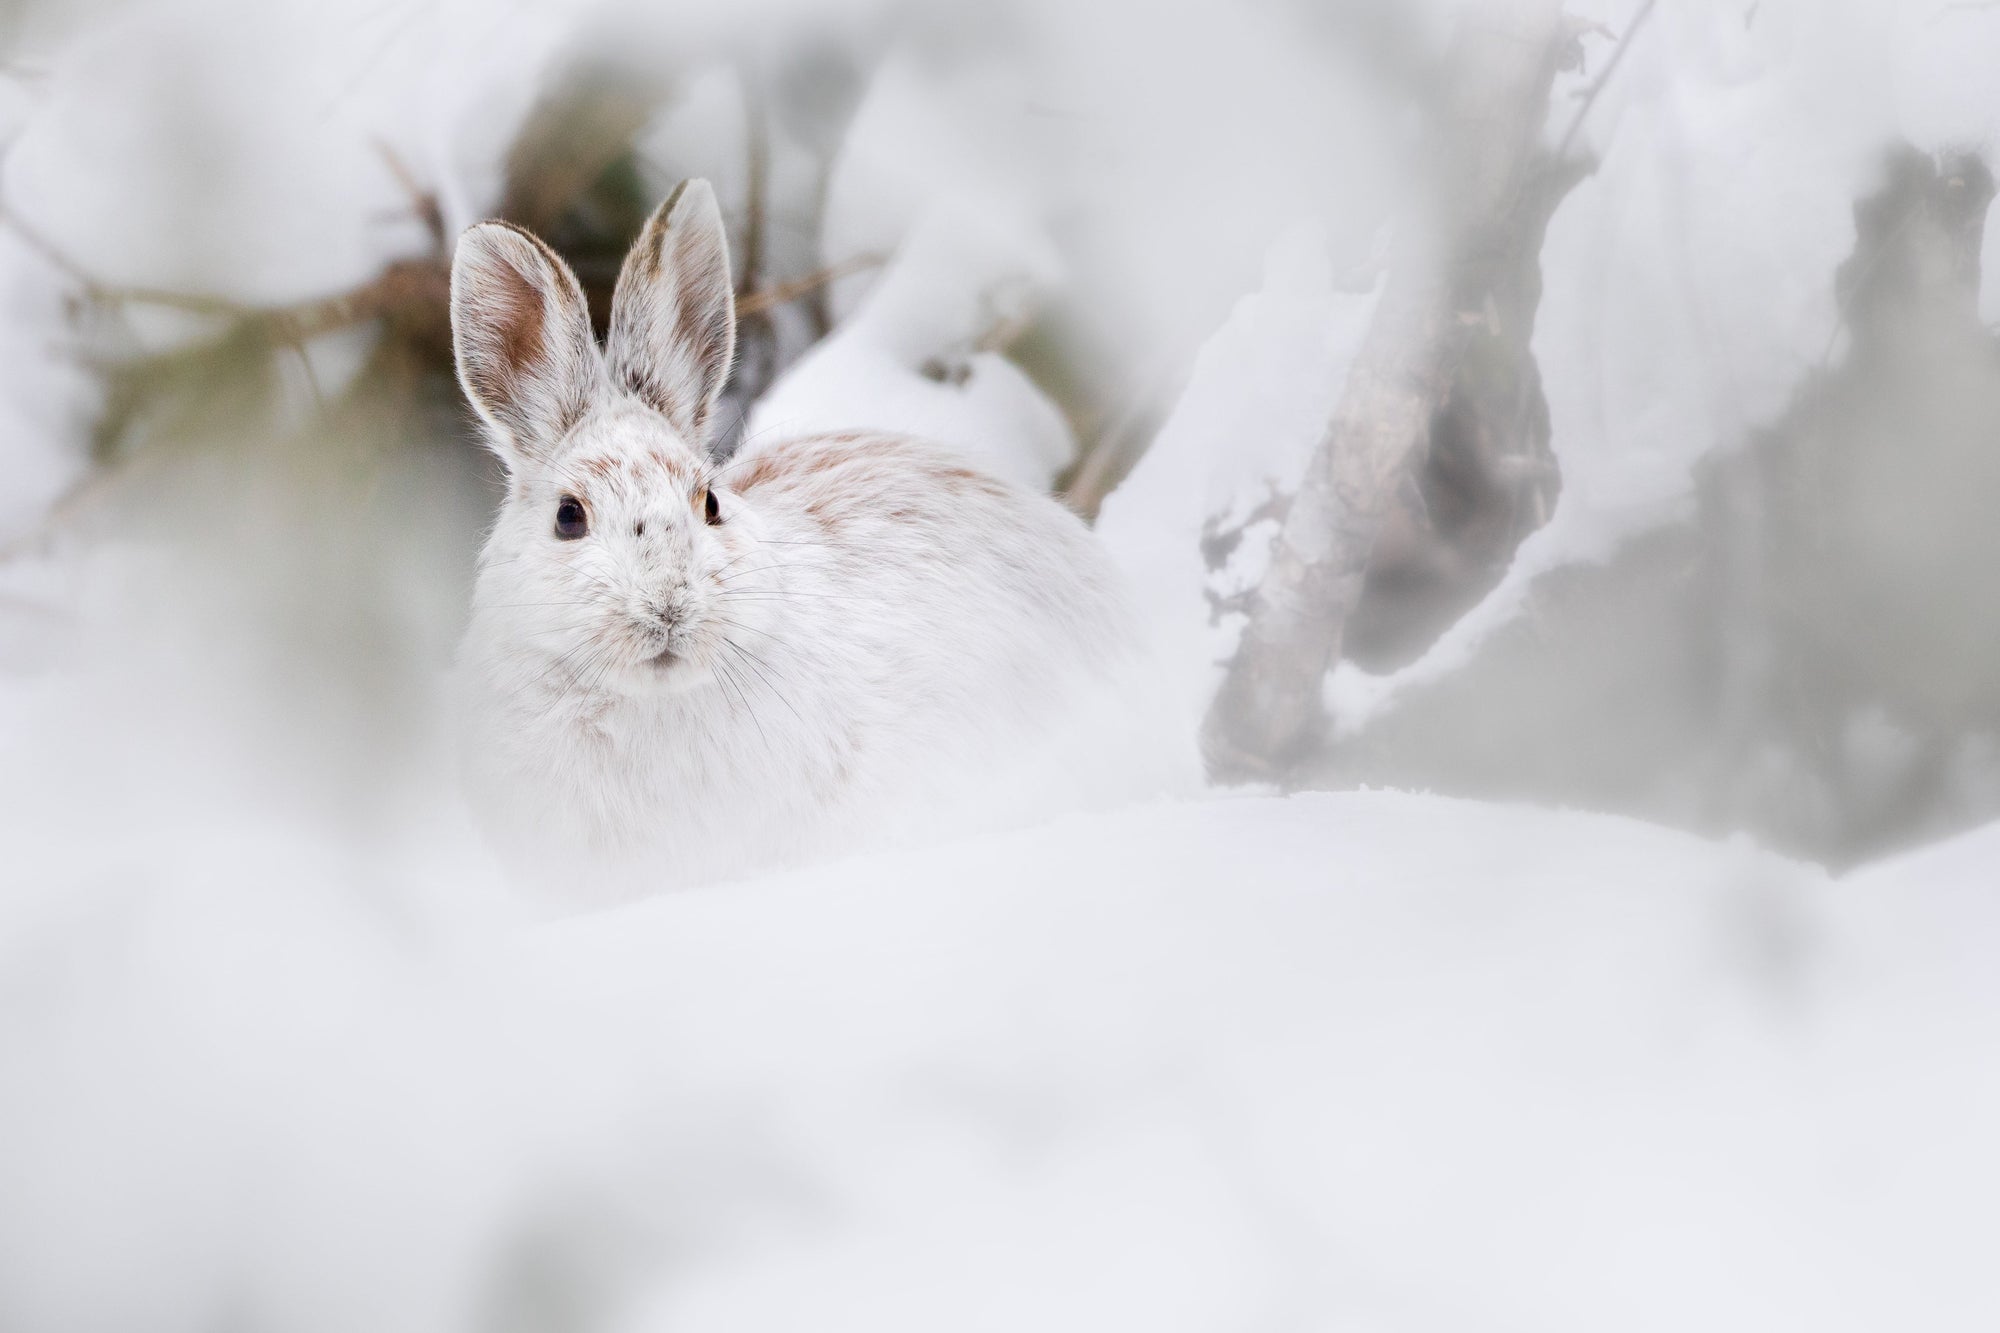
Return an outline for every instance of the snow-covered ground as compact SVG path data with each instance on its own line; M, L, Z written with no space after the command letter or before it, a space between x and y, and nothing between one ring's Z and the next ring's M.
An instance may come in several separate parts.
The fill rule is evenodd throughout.
M557 921L513 898L465 827L434 729L468 494L416 488L408 466L391 542L345 546L252 491L229 530L193 556L131 532L0 567L0 1330L753 1330L768 1329L1864 1330L1999 1327L2000 829L1845 877L1615 819L1394 794L1187 799L874 856ZM1230 628L1208 624L1196 538L1210 513L1252 505L1310 449L1373 306L1371 258L1397 198L1393 108L1291 27L1285 5L1023 2L928 81L900 54L831 182L822 260L897 249L887 274L836 289L841 329L765 401L763 423L922 424L1025 479L1061 466L1069 432L1007 361L969 346L996 293L1085 283L1155 360L1201 342L1180 406L1101 528L1136 580L1191 725ZM1878 146L1899 131L1928 148L1990 136L2000 111L1983 76L2000 15L1871 0L1662 4L1584 132L1605 163L1555 222L1540 340L1566 496L1510 581L1413 673L1438 672L1513 611L1527 576L1602 552L1683 502L1693 462L1764 421L1834 336L1830 279ZM543 71L583 25L622 32L638 10L562 4L333 7L239 2L89 9L48 40L48 78L4 102L2 198L106 279L280 301L333 289L422 244L370 140L385 135L462 223L489 206L501 151ZM0 540L28 527L81 468L89 385L55 347L65 280L28 246L0 235ZM649 11L698 70L813 7L769 0ZM1343 717L1395 692L1344 673ZM940 353L970 370L964 393L916 369ZM1578 5L1622 30L1636 2ZM890 6L854 3L849 27L871 31ZM1033 86L1006 81L1020 48Z
M442 935L355 904L354 883L308 843L189 835L163 856L80 856L63 893L6 930L0 1055L0 1325L25 1329L872 1329L1979 1329L2000 1318L1989 1262L2000 1237L2000 984L1993 834L1846 880L1611 818L1367 794L1166 805L704 891L565 922Z

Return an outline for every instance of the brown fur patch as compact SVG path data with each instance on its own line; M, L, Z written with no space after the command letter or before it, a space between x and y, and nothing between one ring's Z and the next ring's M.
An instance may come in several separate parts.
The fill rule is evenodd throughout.
M955 467L933 469L932 475L945 482L950 488L980 490L997 497L1005 497L1008 493L1007 487L996 479L985 474L970 469Z
M544 310L540 292L530 278L508 263L502 262L494 266L492 286L488 294L496 337L493 347L497 355L489 362L477 362L469 368L480 394L496 402L511 398L545 353Z
M480 297L486 304L491 337L487 344L490 355L475 358L464 368L472 387L483 399L510 418L516 430L537 430L557 439L580 421L588 407L582 385L554 385L557 392L550 397L555 419L545 422L529 422L504 406L520 398L538 375L547 376L553 350L545 297L565 306L575 300L574 281L560 257L533 233L507 222L486 224L501 227L530 246L545 268L541 273L531 272L499 253L491 254L494 262L486 266L487 281Z
M501 355L507 370L518 381L545 352L543 303L539 291L509 266L504 266L512 281L504 279L497 293L501 310Z
M738 493L748 495L760 487L778 481L794 470L791 464L781 454L767 453L755 458L741 468L732 467L724 469L718 477L726 487Z
M941 521L950 506L937 495L979 495L1004 501L1013 494L1006 484L966 466L922 442L898 436L858 432L805 438L781 444L719 474L723 486L754 499L759 490L790 491L799 510L832 538L862 519L913 526Z
M844 524L844 517L834 497L819 493L806 497L803 507L805 514L829 534L835 534Z

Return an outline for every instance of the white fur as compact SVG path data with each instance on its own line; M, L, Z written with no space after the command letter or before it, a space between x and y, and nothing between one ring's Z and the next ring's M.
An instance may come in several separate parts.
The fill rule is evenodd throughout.
M578 366L578 310L542 324L567 340L547 347L550 363L460 375L489 423L529 421L535 408L479 400L488 385L526 382L541 404L576 388L588 406L553 439L524 441L517 425L494 440L512 475L498 521L484 552L461 656L467 775L491 832L551 890L594 897L711 879L956 821L1032 737L1076 726L1130 648L1128 617L1115 574L1085 526L1055 503L969 469L957 454L906 438L858 433L757 444L722 467L708 460L697 424L718 387L714 350L679 346L675 334L718 325L678 303L727 300L727 257L712 194L697 181L668 203L636 247L676 257L664 271L629 262L616 295L607 357L588 346L576 386L548 383L550 367ZM488 323L520 313L519 297L485 301L486 227L463 241L452 310L462 358L522 344ZM508 260L556 304L579 299L567 274L528 262L505 233ZM589 509L589 536L559 541L554 512L565 494ZM702 489L713 488L722 522L705 521Z

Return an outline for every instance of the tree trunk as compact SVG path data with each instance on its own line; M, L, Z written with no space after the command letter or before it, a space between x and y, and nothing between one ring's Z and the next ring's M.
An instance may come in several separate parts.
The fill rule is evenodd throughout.
M1561 0L1504 0L1464 16L1453 41L1431 155L1437 175L1430 216L1415 220L1399 243L1387 290L1333 420L1309 464L1252 605L1250 619L1203 731L1211 774L1222 779L1280 778L1321 741L1327 728L1321 691L1326 673L1339 660L1344 624L1359 599L1374 542L1398 487L1422 453L1451 384L1467 324L1488 318L1485 309L1459 310L1457 269L1492 244L1528 174L1547 115L1550 88L1566 43Z

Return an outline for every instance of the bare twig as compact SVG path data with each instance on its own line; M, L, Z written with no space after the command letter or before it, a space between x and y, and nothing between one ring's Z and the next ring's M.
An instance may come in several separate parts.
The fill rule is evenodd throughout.
M0 203L0 221L43 259L79 286L86 298L105 304L127 304L150 305L218 319L242 318L255 313L255 309L222 297L143 286L119 286L103 282L10 208Z
M857 256L807 275L740 296L736 307L739 316L762 313L807 296L845 277L880 267L887 261L883 255L870 253Z
M1036 314L1030 309L1023 309L995 318L973 341L971 349L974 353L1003 352L1023 337L1036 324Z
M143 287L116 287L103 283L11 208L0 202L0 221L31 249L83 289L85 295L94 300L156 305L204 315L231 316L242 313L242 308L222 298Z
M764 259L769 167L769 129L764 100L752 74L745 71L741 76L745 119L747 179L743 244L738 285L739 297L757 289L761 283Z
M449 247L440 203L387 144L376 147L432 241L430 253L393 263L356 288L330 296L283 305L261 305L210 295L106 282L0 200L0 223L75 287L76 299L92 308L155 306L202 317L216 324L166 351L100 357L92 364L107 377L107 408L98 431L100 442L118 437L140 403L213 357L235 349L298 355L307 388L320 410L331 410L310 358L309 343L328 334L382 320L398 355L379 362L419 370L449 367ZM602 179L645 121L659 93L651 84L580 68L539 106L511 150L501 215L548 235L580 196ZM57 502L35 530L0 548L0 561L33 549L85 507L138 457L101 448L100 466ZM826 272L744 299L752 309L775 305L881 260L868 255Z
M1178 372L1173 362L1164 360L1144 373L1105 428L1096 434L1061 493L1064 503L1088 520L1095 521L1107 497L1121 484L1140 460L1150 439L1144 432L1156 403L1171 390L1173 378Z
M1567 158L1597 100L1616 73L1637 35L1651 16L1657 5L1657 0L1646 0L1628 25L1625 33L1597 78L1584 93L1577 111L1556 150L1555 157L1559 162Z
M441 205L436 192L422 186L390 144L378 139L375 145L388 168L408 197L413 211L431 239L436 250L441 254L449 247Z
M294 343L289 346L298 362L316 411L322 414L326 411L328 404L308 349L304 343Z

